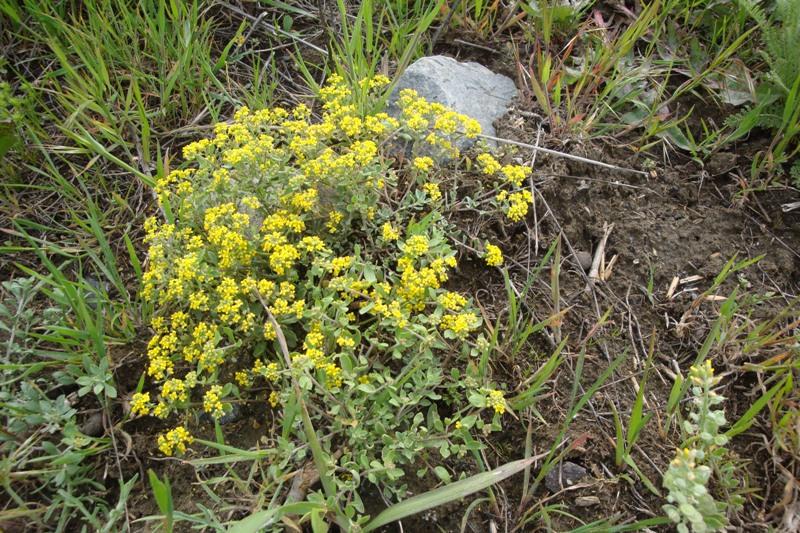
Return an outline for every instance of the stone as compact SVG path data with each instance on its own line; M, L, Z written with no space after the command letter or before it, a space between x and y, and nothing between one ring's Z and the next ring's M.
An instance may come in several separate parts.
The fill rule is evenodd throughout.
M396 104L400 91L407 88L413 89L429 102L437 102L478 121L485 135L495 136L494 122L504 116L510 103L517 95L517 89L512 79L496 73L475 62L462 63L445 56L431 56L422 58L410 65L400 77L389 98L388 114L399 117L400 111ZM459 150L463 150L474 144L474 140L462 139L458 145Z
M97 412L90 415L81 427L81 432L85 435L91 437L100 437L105 433L104 414L103 412Z
M545 476L545 485L551 492L556 493L577 483L586 476L587 473L585 469L579 465L566 461L549 471Z
M218 419L219 425L227 425L242 419L246 414L240 405L236 403L232 403L224 415ZM200 420L204 422L212 424L214 423L214 419L211 414L203 411L200 415Z
M575 251L575 259L582 269L588 273L592 265L593 261L593 257L591 253L584 251Z

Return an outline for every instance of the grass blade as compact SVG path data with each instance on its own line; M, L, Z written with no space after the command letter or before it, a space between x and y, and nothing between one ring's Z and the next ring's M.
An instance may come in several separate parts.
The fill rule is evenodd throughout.
M408 499L390 507L379 514L363 528L362 532L367 533L387 524L424 511L462 498L491 486L527 468L541 457L537 456L512 462L488 472L481 473L471 477Z

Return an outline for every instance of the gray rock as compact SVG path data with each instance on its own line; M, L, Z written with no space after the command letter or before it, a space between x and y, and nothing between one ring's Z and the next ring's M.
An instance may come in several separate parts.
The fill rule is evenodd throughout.
M584 251L575 251L575 259L582 269L588 272L592 265L593 261L593 257L591 253Z
M420 59L408 67L400 77L389 99L388 114L399 118L400 112L396 102L402 89L410 88L430 102L437 102L478 121L484 134L494 136L496 132L492 123L504 116L512 99L517 96L517 89L513 81L508 77L495 73L475 62L461 63L451 58L443 56L428 56ZM473 144L474 140L463 139L458 145L459 149L464 150Z
M545 476L545 485L551 492L556 493L566 488L574 485L586 476L587 472L583 467L572 462L566 461L549 471Z
M219 425L226 425L242 419L245 415L244 409L237 403L232 403L224 415L218 419ZM205 412L201 412L200 417L201 421L212 424L214 423L214 419L210 413Z

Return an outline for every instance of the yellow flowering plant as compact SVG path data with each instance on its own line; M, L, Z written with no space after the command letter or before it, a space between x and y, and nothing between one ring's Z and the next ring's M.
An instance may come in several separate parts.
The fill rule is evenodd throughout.
M503 393L474 371L445 373L442 354L469 354L482 321L470 299L446 287L458 255L451 245L454 228L442 214L447 205L439 186L446 178L435 169L443 157L458 158L457 140L478 134L478 123L409 92L400 93L400 119L382 113L360 116L341 78L334 75L320 91L321 119L315 122L308 107L238 110L232 123L217 124L214 137L186 145L183 154L188 164L158 181L155 191L164 219L150 218L145 225L150 257L140 293L154 308L151 324L154 334L148 345L147 386L131 399L132 414L177 421L176 427L158 438L159 449L167 455L185 453L194 442L189 430L202 412L218 421L228 412L232 401L250 404L250 412L263 413L273 408L282 420L284 441L301 434L293 382L308 403L316 405L314 424L327 449L339 448L336 461L342 490L355 490L363 477L402 498L406 487L398 481L425 450L464 456L475 444L470 429L497 430L507 406ZM506 175L505 189L519 195L524 171L501 166L492 172ZM392 157L391 141L402 135L413 139L412 158ZM389 81L377 75L369 85L377 91ZM397 182L407 175L417 187L402 189ZM305 453L294 447L288 453L299 462ZM277 343L284 337L289 352L285 358ZM487 247L491 260L498 264L503 257ZM357 497L350 505L362 514Z

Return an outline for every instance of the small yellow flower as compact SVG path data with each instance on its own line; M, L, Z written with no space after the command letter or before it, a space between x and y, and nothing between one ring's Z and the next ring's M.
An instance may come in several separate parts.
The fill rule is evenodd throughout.
M499 247L495 245L491 244L486 244L486 250L485 259L488 266L500 266L504 261L502 253Z
M413 160L413 164L414 168L420 171L425 172L429 171L433 166L434 163L431 157L418 157Z
M272 391L270 395L268 400L270 404L273 408L277 406L280 402L280 398L279 394L275 391Z
M507 217L514 222L518 222L524 218L528 211L528 206L532 201L532 193L528 190L524 190L520 192L510 194L508 198L510 206L507 213Z
M491 154L483 153L477 156L477 160L482 168L484 174L488 176L492 176L502 168L500 164Z
M440 305L449 310L454 311L459 311L466 305L467 301L465 297L457 293L448 291L438 297L438 301Z
M222 386L218 385L212 385L210 389L206 392L203 405L204 411L210 413L213 418L218 419L225 415L224 406L221 400L222 394Z
M423 235L415 235L408 238L403 247L405 254L413 258L426 254L429 250L429 239Z
M329 221L325 224L331 234L337 233L339 224L343 218L343 214L339 212L335 211L331 211L329 214Z
M239 371L235 373L235 378L239 385L243 387L249 387L252 383L250 376L247 372L243 371Z
M150 410L149 404L150 402L150 394L147 392L143 393L135 393L131 400L131 410L134 414L141 415L148 415Z
M266 340L274 340L277 338L277 334L273 324L270 322L266 322L264 325L264 330L263 335Z
M180 426L168 431L166 435L158 436L158 442L159 448L166 456L171 456L175 453L181 454L185 453L187 444L192 444L195 440L184 427Z
M500 391L488 389L481 389L482 393L483 392L487 394L486 401L487 407L493 408L497 414L503 414L507 407L507 403L502 392Z
M502 167L502 172L506 177L509 182L517 187L521 186L524 179L531 174L531 169L528 167L516 165L507 165Z
M423 186L423 190L430 196L431 200L435 202L439 200L442 196L442 194L438 184L434 183L425 183Z
M394 241L398 239L400 235L398 231L392 226L390 222L386 222L382 227L383 235L383 239L386 241Z

